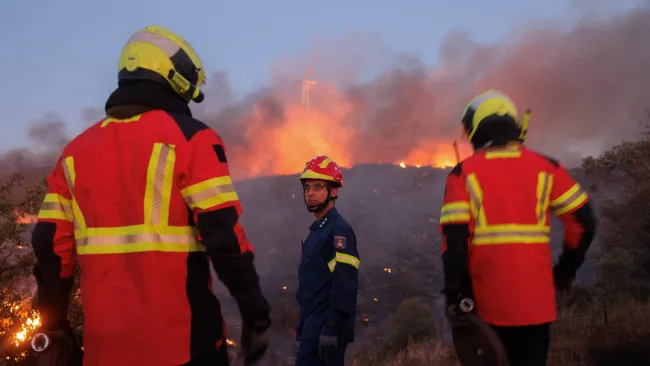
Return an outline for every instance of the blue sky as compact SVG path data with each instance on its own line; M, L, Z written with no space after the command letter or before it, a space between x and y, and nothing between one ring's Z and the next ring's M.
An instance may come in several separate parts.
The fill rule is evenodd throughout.
M164 0L123 0L101 1L75 0L22 0L6 1L0 14L0 65L4 87L0 89L0 152L25 145L28 127L48 112L57 112L71 127L71 132L79 132L88 121L81 121L81 110L89 107L102 108L106 98L116 85L116 65L121 47L133 32L149 24L159 24L170 28L184 36L200 54L208 71L222 70L227 72L236 94L241 95L267 83L270 69L279 59L296 57L321 37L340 37L350 31L358 31L380 36L392 50L418 54L427 64L435 65L440 41L451 30L460 29L468 32L474 39L484 42L497 41L504 38L514 29L532 21L556 20L569 25L588 6L603 13L626 10L639 1L632 0L528 0L459 1L445 0L362 0L314 2L291 0L242 0L238 1L194 0L187 2Z

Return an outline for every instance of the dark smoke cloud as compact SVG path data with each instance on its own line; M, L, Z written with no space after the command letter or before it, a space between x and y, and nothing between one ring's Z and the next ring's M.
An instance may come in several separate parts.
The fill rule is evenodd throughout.
M33 183L42 180L52 167L65 145L70 139L66 123L57 113L49 112L42 117L34 122L28 131L29 142L33 143L33 148L22 148L12 150L5 154L0 156L0 181L4 181L11 173L21 173L28 183Z
M430 151L432 142L459 138L459 118L465 104L478 92L493 87L509 93L521 109L533 108L528 144L572 164L578 164L582 155L597 153L623 140L639 137L650 95L650 70L650 51L646 40L650 38L650 8L646 5L628 13L603 19L585 18L566 31L550 26L536 25L503 42L487 45L477 43L462 31L452 30L440 45L440 65L431 68L412 55L398 55L385 46L378 36L351 33L338 40L319 40L297 60L282 60L272 67L270 86L256 91L240 99L234 96L227 74L220 72L210 75L206 102L194 107L195 113L222 135L230 152L234 175L251 176L250 166L255 165L255 174L272 174L284 169L279 164L279 145L284 144L283 129L290 119L296 119L295 106L300 106L300 81L318 48L318 57L311 78L319 82L311 90L312 110L325 116L330 129L318 136L332 146L343 146L345 155L350 164L369 162L394 162L408 157L415 147ZM66 136L60 119L47 116L29 133L34 142L46 145L53 155L58 154ZM10 152L0 159L0 169L25 169L32 164L43 164L41 157L23 150ZM102 115L101 108L87 108L81 115L93 121ZM292 166L311 157L301 155ZM304 154L305 149L296 148L296 154ZM306 134L307 141L315 139L314 135ZM336 84L335 90L328 82Z

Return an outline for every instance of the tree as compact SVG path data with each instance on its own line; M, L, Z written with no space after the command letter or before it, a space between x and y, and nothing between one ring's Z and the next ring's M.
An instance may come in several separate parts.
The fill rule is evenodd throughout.
M600 221L599 234L602 254L597 262L600 286L608 293L630 292L633 294L646 296L650 291L650 235L648 229L650 225L650 139L646 137L638 141L623 143L614 147L597 158L588 158L584 160L583 167L586 173L600 181L600 186L605 187L598 193L614 192L608 197L604 197L604 202L600 207Z

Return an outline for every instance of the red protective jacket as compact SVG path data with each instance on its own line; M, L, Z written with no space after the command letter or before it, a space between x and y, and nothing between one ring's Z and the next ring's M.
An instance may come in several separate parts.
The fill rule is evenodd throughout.
M185 114L145 108L145 112L125 119L105 118L68 143L47 181L49 189L38 216L39 221L33 235L33 243L38 260L35 274L39 282L39 296L47 328L61 328L65 318L68 294L77 261L81 270L81 292L84 314L85 365L181 365L210 348L218 347L226 336L219 303L211 290L209 264L211 258L218 275L238 301L244 319L254 317L250 304L253 298L263 314L269 309L259 290L259 279L253 265L253 251L238 220L242 210L230 177L222 140L211 128Z
M556 316L556 303L550 242L550 213L557 215L565 225L565 252L577 251L579 259L570 265L578 267L584 259L584 253L592 240L594 232L594 222L587 194L562 166L555 161L517 144L477 152L454 168L447 178L445 195L440 218L440 228L443 234L443 257L446 291L457 294L466 284L462 272L468 272L478 315L487 322L499 326L532 325L555 321Z

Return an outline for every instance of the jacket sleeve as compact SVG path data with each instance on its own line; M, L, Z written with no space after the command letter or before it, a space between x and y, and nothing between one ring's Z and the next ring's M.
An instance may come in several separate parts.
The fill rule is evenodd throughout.
M359 283L358 272L360 261L355 234L350 227L336 227L333 232L333 240L331 244L331 250L326 251L328 254L326 259L330 270L332 274L332 285L329 297L329 309L328 320L338 324L345 318L355 314L356 310L356 303Z
M259 277L254 264L254 249L248 241L243 227L239 221L242 209L230 175L223 141L212 129L206 128L196 133L189 142L189 160L180 180L182 195L186 204L192 211L202 243L205 245L219 279L223 282L237 302L244 322L250 322L267 319L270 308L260 289Z
M37 282L36 308L41 314L43 328L47 330L62 329L68 325L67 317L69 302L69 296L73 286L76 266L76 248L73 221L73 202L66 178L66 164L64 159L60 159L46 179L48 190L38 214L38 221L32 233L32 244L36 258L36 263L33 272ZM67 176L71 177L68 170Z
M465 180L462 173L462 167L459 163L449 174L446 181L445 193L439 221L442 235L442 255L444 278L444 287L443 292L447 297L448 301L454 301L461 292L467 292L470 296L471 284L469 277L468 264L471 217L470 212L469 196L467 190Z
M564 225L564 232L563 251L559 259L559 265L570 270L575 271L581 266L584 261L585 255L592 242L595 235L596 223L595 216L587 192L572 178L567 170L559 164L554 175L554 180L551 192L550 205L552 212L561 220Z

